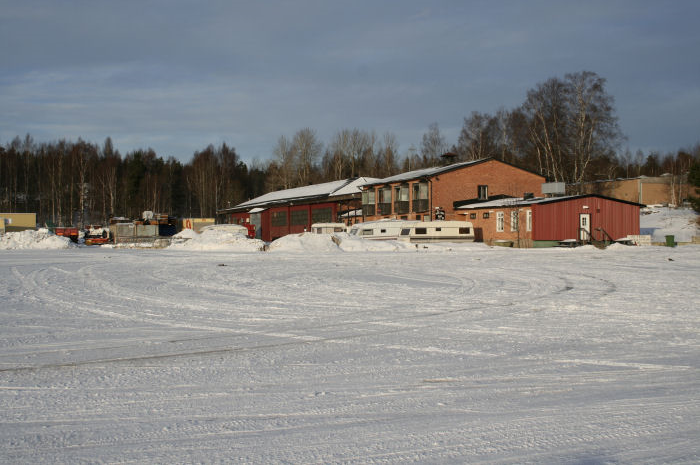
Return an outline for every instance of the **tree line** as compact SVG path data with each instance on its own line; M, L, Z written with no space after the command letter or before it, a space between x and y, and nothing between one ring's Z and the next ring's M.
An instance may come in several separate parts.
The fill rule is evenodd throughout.
M213 217L217 209L263 193L265 173L247 167L240 159L233 148L224 143L217 147L211 145L194 153L190 162L184 164L172 157L163 160L151 149L131 151L122 157L108 136L102 146L79 139L75 142L63 140L45 143L37 143L28 135L21 139L17 137L0 150L0 212L36 212L38 223L59 225L105 223L112 217L140 218L145 209L178 217Z
M291 136L281 135L274 145L270 160L246 165L233 148L224 143L217 147L210 145L194 153L190 161L184 164L172 157L164 158L151 149L139 149L122 156L114 147L109 137L100 145L80 139L38 143L29 135L18 137L0 148L0 212L36 212L39 223L72 224L104 223L113 216L137 218L145 209L178 217L214 217L217 211L271 191L360 176L383 178L402 172L438 165L444 152L451 152L456 162L492 157L543 175L550 181L564 182L576 187L587 181L667 173L683 175L700 162L700 145L673 153L635 152L620 149L625 139L619 128L613 98L605 89L605 79L592 72L585 71L548 79L529 90L523 103L514 109L502 109L493 114L475 111L464 118L457 141L449 144L436 123L429 125L418 147L411 146L401 155L397 138L390 132L382 134L356 128L338 130L327 143L320 140L313 129L304 127Z

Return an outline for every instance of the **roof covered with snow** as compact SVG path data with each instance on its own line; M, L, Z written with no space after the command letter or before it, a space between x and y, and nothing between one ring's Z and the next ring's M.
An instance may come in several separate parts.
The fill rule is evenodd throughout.
M426 168L407 172L381 179L376 179L366 183L365 185L369 185L386 184L416 179L436 176L442 173L481 163L492 159L490 158L476 160L463 162L437 167Z
M250 208L271 206L297 200L309 200L325 198L333 198L347 196L362 192L359 186L375 181L375 178L359 177L300 187L271 192L247 201L237 205L230 210L238 210Z
M515 197L501 198L479 203L469 204L457 208L460 209L472 209L493 208L519 206L526 206L536 204L545 204L590 197L594 197L643 207L644 205L629 201L605 196L597 194L583 194L581 195L574 195L554 197L536 197L525 199L521 197Z

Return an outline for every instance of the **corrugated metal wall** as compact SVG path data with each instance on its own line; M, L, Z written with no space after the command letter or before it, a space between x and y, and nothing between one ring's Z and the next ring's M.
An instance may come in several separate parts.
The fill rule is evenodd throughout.
M332 218L336 218L338 207L337 203L332 202L326 203L289 206L283 206L266 209L262 214L261 224L262 232L261 236L263 240L268 242L285 235L304 232L304 230L310 231L310 227L312 223L313 211L318 209L331 208ZM291 211L297 211L299 210L306 210L308 213L308 222L304 225L291 225ZM272 226L271 218L273 213L286 212L286 226Z
M591 214L591 231L596 239L600 238L597 228L602 228L615 240L631 234L639 234L639 207L634 205L596 197L587 197L577 199L567 200L546 204L533 204L533 240L554 240L577 239L579 231L579 214Z

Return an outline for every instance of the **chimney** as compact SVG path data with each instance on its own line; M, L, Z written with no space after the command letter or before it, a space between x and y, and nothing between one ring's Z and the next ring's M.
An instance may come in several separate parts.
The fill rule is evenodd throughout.
M442 162L442 165L445 166L455 163L457 159L457 154L453 152L447 152L441 155Z

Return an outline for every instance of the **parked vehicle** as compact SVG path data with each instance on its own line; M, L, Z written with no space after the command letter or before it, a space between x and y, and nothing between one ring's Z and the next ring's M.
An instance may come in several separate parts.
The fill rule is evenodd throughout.
M315 223L311 225L311 232L318 234L325 234L343 232L347 232L347 228L345 224L341 223Z
M86 225L84 233L84 240L86 245L101 245L110 242L110 238L109 229L104 227L100 225Z
M55 227L54 232L57 236L67 237L73 242L77 243L79 238L79 229L76 227Z
M349 233L356 236L366 239L375 240L394 240L398 239L402 230L410 227L419 221L405 220L379 220L355 224L352 226Z
M399 240L407 240L414 243L433 242L473 242L475 237L472 222L458 221L438 220L440 221L422 222L417 222L407 225L400 230Z

